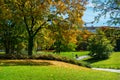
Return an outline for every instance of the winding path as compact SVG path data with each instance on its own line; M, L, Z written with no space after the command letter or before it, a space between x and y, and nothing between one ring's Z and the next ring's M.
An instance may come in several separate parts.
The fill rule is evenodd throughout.
M83 55L85 56L81 56L77 58L75 59L77 60L81 60L90 56L86 55Z
M104 71L113 72L120 73L120 70L118 69L113 69L101 68L92 68L90 69L96 70L100 70ZM75 59L77 60L81 60L90 56L86 55L85 56L81 56Z
M111 69L99 68L91 68L95 70L100 70L112 72L120 73L120 70L115 69Z

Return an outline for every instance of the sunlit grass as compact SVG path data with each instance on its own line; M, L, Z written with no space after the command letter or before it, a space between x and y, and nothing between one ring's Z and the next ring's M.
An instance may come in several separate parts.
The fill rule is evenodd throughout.
M97 67L106 68L111 68L120 69L120 52L116 52L112 53L112 54L109 59L100 61L93 63L92 64L93 67Z
M86 68L82 67L84 68L77 66L79 67L73 67L72 65L70 66L69 64L65 64L60 62L58 66L58 63L55 64L57 65L37 66L28 66L24 65L24 66L19 65L15 66L0 66L0 80L118 80L120 76L119 75L118 73L114 73L110 72L99 71L93 70ZM66 67L67 66L69 67Z
M89 51L85 51L73 52L61 52L60 54L56 53L50 52L49 52L40 51L36 53L39 54L53 54L63 56L70 58L73 58L71 59L75 58L75 55L81 56L86 55L88 55Z
M0 54L5 54L5 52L0 52Z

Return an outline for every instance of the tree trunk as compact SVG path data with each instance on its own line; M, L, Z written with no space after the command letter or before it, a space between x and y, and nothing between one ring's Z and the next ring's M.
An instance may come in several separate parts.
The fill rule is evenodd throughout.
M8 47L5 47L5 54L10 54L10 51Z
M33 45L34 41L33 42L34 38L30 36L29 35L28 44L28 55L31 56L32 56L33 52L32 54L33 49Z
M6 55L7 54L13 54L15 51L15 46L12 40L9 39L11 38L6 38L8 39L4 40L4 46Z
M5 50L5 54L10 54L10 49L9 38L8 41L6 37L5 36L3 42Z

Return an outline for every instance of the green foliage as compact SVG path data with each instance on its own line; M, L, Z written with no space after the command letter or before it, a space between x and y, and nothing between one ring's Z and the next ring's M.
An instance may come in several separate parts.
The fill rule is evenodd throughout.
M103 27L101 28L100 28L105 34L105 35L108 39L108 41L109 39L111 43L114 47L115 52L116 51L120 51L120 46L119 48L120 44L119 46L120 42L120 29L115 28Z
M68 43L67 48L66 52L67 51L76 51L75 48L76 48L76 44L72 43Z
M62 52L66 52L75 51L76 47L76 44L72 43L64 44L60 42L57 41L54 45L55 47L55 52L60 52L58 53Z
M56 53L60 53L62 51L63 47L63 45L61 41L59 40L54 43L54 48Z
M82 50L86 51L87 50L88 42L89 41L79 41L79 44L78 42L76 50L78 51Z
M89 40L89 44L90 56L91 56L97 59L104 59L109 58L110 55L113 50L113 46L111 45L109 40L105 37L103 32L102 31L98 31L97 34L92 36Z
M79 50L83 50L87 51L88 41L88 39L93 33L83 28L83 30L80 30L77 37L77 46L76 50L81 51Z

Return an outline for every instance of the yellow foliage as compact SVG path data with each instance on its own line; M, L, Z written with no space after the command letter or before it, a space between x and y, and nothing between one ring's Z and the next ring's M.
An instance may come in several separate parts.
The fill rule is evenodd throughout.
M76 39L78 34L76 33L78 33L77 30L65 30L65 32L64 30L62 34L67 44L68 43L72 43L76 44L77 43L77 39Z

